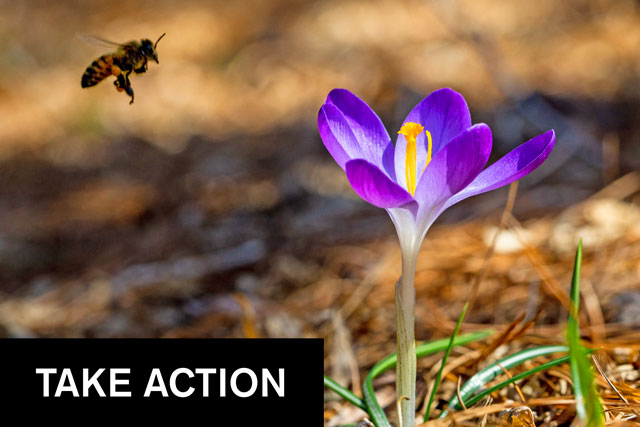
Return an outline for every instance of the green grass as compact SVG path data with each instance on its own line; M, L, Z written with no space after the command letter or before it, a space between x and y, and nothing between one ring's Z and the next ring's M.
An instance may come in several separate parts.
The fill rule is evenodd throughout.
M460 316L459 317L457 323L453 332L450 338L449 343L445 351L440 368L436 377L433 388L428 401L424 418L424 422L428 421L430 415L431 409L438 387L439 387L444 369L454 343L454 339L457 334L465 316L469 305L468 301L464 306Z
M594 374L592 365L589 358L589 350L580 342L579 315L580 292L579 288L582 253L582 241L580 240L576 254L570 293L571 299L571 310L568 320L567 337L569 348L570 369L573 382L577 414L586 427L596 427L604 425L603 410L599 395L595 386Z
M360 398L344 387L340 385L329 377L325 375L324 378L324 386L329 389L333 391L346 400L356 406L366 411L367 409L366 405Z
M472 405L480 400L485 396L527 376L556 365L567 361L567 358L562 358L548 363L552 365L545 364L526 372L516 376L476 395L473 395L491 380L504 373L504 369L510 369L523 363L539 357L557 353L565 353L569 350L567 346L559 346L541 346L520 351L491 364L479 371L468 380L460 389L460 396L467 407ZM462 409L457 395L452 397L448 403L448 410L443 411L438 418L443 418L447 416L450 410Z

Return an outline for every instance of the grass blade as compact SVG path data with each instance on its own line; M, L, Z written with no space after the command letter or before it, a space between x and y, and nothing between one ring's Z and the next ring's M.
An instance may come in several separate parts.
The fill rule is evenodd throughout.
M580 342L579 319L578 315L579 311L580 292L579 287L582 252L582 241L580 240L576 253L570 293L571 299L571 312L568 319L567 336L569 347L570 368L572 377L576 402L576 409L579 417L586 427L596 427L604 425L603 408L595 385L593 369L588 356L589 350Z
M444 369L452 348L453 348L454 340L457 334L468 309L469 303L467 302L464 306L460 316L459 317L457 323L451 336L447 347L444 354L439 371L437 375L428 401L424 418L424 422L428 421L430 415L431 409L438 387L439 387Z
M471 404L472 397L475 392L497 376L505 372L503 369L509 369L530 360L543 356L556 353L565 353L569 350L567 346L559 346L542 346L523 350L508 356L494 363L479 371L474 375L464 384L460 390L460 396L466 404ZM448 410L443 411L438 418L443 418L447 416L449 410L461 409L457 395L450 399L448 403ZM517 376L512 377L517 379Z
M363 401L349 390L339 384L329 377L325 375L324 378L324 386L337 394L349 402L365 411L367 410L367 408Z
M465 406L469 407L480 401L485 397L515 382L558 365L565 363L569 361L569 356L565 356L560 358L552 360L536 367L516 375L479 393L468 400L465 400Z

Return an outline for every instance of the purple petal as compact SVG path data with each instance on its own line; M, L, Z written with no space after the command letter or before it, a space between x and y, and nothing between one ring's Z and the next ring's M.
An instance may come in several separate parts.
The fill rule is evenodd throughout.
M498 188L504 186L525 176L534 170L544 162L552 150L556 139L554 130L551 130L522 144L500 159L479 174L468 186L453 197L447 202L446 207L452 206L454 204L469 197L484 193Z
M400 206L413 201L413 197L403 188L394 182L382 171L376 166L362 159L355 159L346 163L346 173L349 181L356 193L366 201L375 206L383 208L391 208Z
M485 124L481 123L471 127L453 139L435 156L422 175L417 187L415 197L419 204L421 209L429 211L433 208L441 204L466 187L483 169L490 155L492 143L492 136L490 128Z
M448 88L444 88L433 92L421 101L409 114L403 123L412 122L420 124L431 133L433 143L432 152L432 158L452 139L471 126L471 118L467 104L461 94ZM395 170L398 182L406 187L405 166L406 138L402 135L398 135L396 143ZM427 150L427 141L426 134L424 133L417 137L417 164L423 166L418 168L417 182L419 181L423 167L426 162Z
M326 148L340 167L344 169L346 163L353 158L361 157L361 152L360 147L354 135L340 111L336 107L331 104L324 104L320 109L318 115L318 127L321 138Z
M385 169L389 169L390 163L384 160L383 154L392 144L389 136L380 119L366 103L350 92L344 89L334 89L329 94L325 103L321 108L318 117L318 123L321 136L326 147L340 166L344 168L346 160L359 158L364 159Z

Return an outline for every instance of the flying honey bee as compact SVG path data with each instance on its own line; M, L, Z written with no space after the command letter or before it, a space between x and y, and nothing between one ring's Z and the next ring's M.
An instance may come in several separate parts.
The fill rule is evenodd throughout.
M131 41L123 44L115 43L95 37L86 35L79 35L79 37L95 44L96 43L104 46L117 47L117 51L100 56L89 65L82 76L81 84L83 88L94 86L112 74L117 78L114 82L115 87L119 92L123 91L131 97L130 105L134 102L134 94L129 77L133 71L137 74L145 73L148 68L148 60L152 59L159 64L156 48L159 41L167 34L163 33L154 44L148 39L142 39L139 41Z

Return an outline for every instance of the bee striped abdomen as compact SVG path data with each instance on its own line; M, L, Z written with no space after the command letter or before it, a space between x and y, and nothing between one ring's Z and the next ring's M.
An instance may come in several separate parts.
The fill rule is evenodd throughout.
M87 67L82 77L81 84L83 88L93 86L112 74L115 74L116 69L119 75L119 67L114 67L112 55L103 55L92 62L92 64Z

